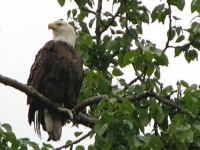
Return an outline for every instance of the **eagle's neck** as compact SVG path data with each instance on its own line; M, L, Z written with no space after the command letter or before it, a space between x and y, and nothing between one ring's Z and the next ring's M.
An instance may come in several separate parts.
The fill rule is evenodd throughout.
M59 41L66 42L68 45L73 47L74 48L75 47L75 43L76 37L69 33L70 34L68 34L64 32L53 32L53 40L55 41Z

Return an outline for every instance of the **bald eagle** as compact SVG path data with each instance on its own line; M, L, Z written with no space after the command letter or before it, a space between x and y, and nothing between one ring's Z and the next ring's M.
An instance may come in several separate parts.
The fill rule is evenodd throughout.
M33 87L42 94L58 105L66 108L71 109L76 105L77 97L81 87L83 76L83 62L81 57L79 53L75 49L75 44L76 36L74 28L68 23L60 19L48 25L48 28L53 30L53 39L46 43L39 51L31 68L30 73L27 84ZM49 108L42 104L36 99L28 95L27 100L27 104L29 104L28 120L29 124L34 123L35 132L41 137L40 126L41 125L44 131L48 132L49 137L48 140L59 141L61 136L62 128L68 118L57 112Z

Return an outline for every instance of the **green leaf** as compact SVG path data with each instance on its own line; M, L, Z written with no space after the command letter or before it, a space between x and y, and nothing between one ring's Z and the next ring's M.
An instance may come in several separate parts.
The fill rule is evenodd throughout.
M175 28L175 29L178 36L179 36L182 29L182 27L180 26L178 27Z
M158 63L160 65L164 66L168 66L168 62L169 64L168 59L168 58L164 52L162 50L161 55L159 53L155 55L154 56L155 60L156 58L156 63Z
M54 149L54 148L51 144L43 143L45 142L41 143L44 144L42 145L48 148Z
M80 22L80 26L81 26L83 32L87 33L89 36L90 33L88 29L87 24L84 22ZM83 18L80 19L83 20Z
M128 19L124 18L121 20L121 27L124 28L127 26L127 20Z
M161 17L164 7L164 4L159 4L161 5L156 6L152 12L151 16L152 20L152 24L157 18L158 20L158 16L161 20L160 21L162 20Z
M150 77L154 71L154 69L155 69L153 65L148 65L147 70L147 76Z
M157 79L160 79L160 67L156 67L156 70L154 74Z
M118 68L114 68L112 72L113 75L115 76L119 76L123 75L123 72Z
M176 34L175 30L173 29L172 28L171 32L169 40L170 38L170 41L173 40ZM169 30L167 33L168 37L169 37Z
M153 149L163 149L164 148L164 144L163 143L158 136L151 135L153 136L150 138L150 143L152 148L153 146Z
M94 129L97 135L101 136L102 135L103 135L106 130L108 126L108 124L106 123L102 125L101 123L96 123L94 127Z
M188 50L190 51L186 51L185 54L185 59L189 62L191 62L191 60L198 59L198 54L196 50Z
M116 33L119 34L124 34L124 31L120 30L117 30Z
M91 29L94 23L95 19L95 18L94 18L90 20L89 22L89 26Z
M12 132L12 129L10 125L6 123L5 123L1 126L5 128L7 132Z
M192 130L190 129L185 128L188 130L184 130L178 134L178 136L179 140L183 143L186 142L190 143L193 142L193 138L194 134ZM183 129L186 127L181 127Z
M77 137L80 136L83 132L76 132L73 134Z
M102 150L110 150L112 146L112 142L108 139L108 141L107 139L103 147L102 146Z
M77 9L73 9L72 12L73 17L75 17L77 13Z
M85 36L84 34L83 41L84 43L82 44L88 45L86 46L91 47L93 44L92 37L90 35L86 34Z
M121 109L123 113L128 115L131 116L133 112L134 108L134 106L129 100L125 99L124 99L121 105Z
M182 35L178 37L176 41L178 43L184 40L186 38L184 37L186 36Z
M106 104L106 101L105 100L101 100L97 107L97 111L99 114L100 110L101 112L102 110Z
M70 140L66 141L65 145L71 144L72 142L73 141Z
M110 17L108 16L112 17L113 16L112 13L111 13L107 11L104 13L103 13L106 17Z
M29 138L22 138L18 140L20 141L20 142L25 145L29 144L30 140Z
M180 47L176 47L175 50L175 57L179 56L182 51L182 48Z
M124 123L128 124L131 130L133 129L133 122L130 120L126 119L125 118Z
M67 17L69 18L71 14L71 10L68 10L67 13Z
M76 150L85 150L84 146L80 145L79 144L76 148Z
M192 13L196 11L199 12L200 12L200 4L199 0L193 0L191 4L191 11Z
M186 81L182 80L180 82L181 85L187 88L189 87L189 85Z
M169 0L169 2L170 4L175 6L180 10L182 11L185 5L185 0Z
M79 7L84 7L86 4L87 0L77 0L75 1Z
M136 84L134 90L134 92L138 94L142 94L145 90L145 86L146 87L144 84L140 85Z
M34 147L34 150L39 150L39 147L37 143L30 141L29 144L33 149Z
M136 51L129 51L125 53L127 54L124 55L123 62L124 67L125 66L131 63L132 61L133 63L132 58L134 58L135 52Z
M158 121L160 123L164 120L165 116L164 112L163 111L162 107L158 106L156 109L158 110L155 110L155 115L156 119L155 117L156 121Z
M61 7L63 7L65 3L65 0L57 0Z
M115 30L113 30L110 26L111 34L115 34Z

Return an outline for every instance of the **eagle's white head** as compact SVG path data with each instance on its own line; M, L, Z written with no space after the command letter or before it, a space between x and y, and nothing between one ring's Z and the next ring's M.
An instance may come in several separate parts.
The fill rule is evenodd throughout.
M49 24L48 27L48 28L53 30L53 40L56 41L62 41L66 42L74 48L75 47L76 35L74 28L68 23L64 21L62 20L64 19L59 19L61 20L58 20L54 22Z

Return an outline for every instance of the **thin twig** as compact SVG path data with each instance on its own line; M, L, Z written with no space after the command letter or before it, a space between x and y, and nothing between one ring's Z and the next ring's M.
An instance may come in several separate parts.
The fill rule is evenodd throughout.
M113 17L112 18L110 22L106 25L105 24L104 30L103 28L100 32L99 31L100 35L107 30L114 21L118 15L119 14L120 6L119 7L117 11Z
M91 131L89 132L80 138L76 140L69 144L64 145L55 149L56 150L60 150L64 148L67 148L71 146L80 142L86 138L91 134Z
M91 10L86 7L81 7L83 8L79 8L81 9L88 12L89 13L96 15L96 12L95 12Z
M166 45L163 51L165 52L167 49L168 48L171 36L172 27L172 23L171 12L172 14L171 10L171 6L168 0L167 1L169 12L169 27L168 38L166 44Z

